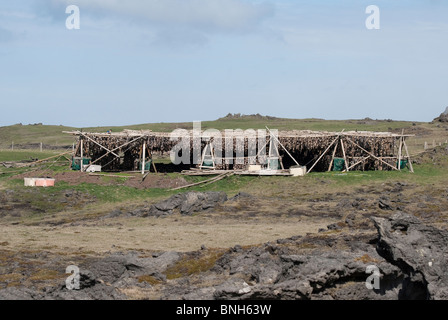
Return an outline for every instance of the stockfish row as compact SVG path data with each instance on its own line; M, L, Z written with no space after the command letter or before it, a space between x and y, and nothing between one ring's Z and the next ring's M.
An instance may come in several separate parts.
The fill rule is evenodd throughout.
M215 169L226 170L244 169L249 164L255 164L265 160L270 153L271 141L275 141L278 148L277 153L281 160L282 165L286 168L295 165L296 160L302 166L313 166L313 171L326 171L337 158L344 158L346 167L354 170L391 170L396 167L402 147L400 142L411 135L396 134L388 132L349 131L345 132L310 131L306 130L279 131L272 135L270 131L261 134L257 130L204 131L182 130L175 133L155 132L148 130L125 130L121 132L97 133L76 131L64 132L79 137L73 156L89 158L91 162L102 166L104 171L117 171L138 170L144 153L146 157L159 156L169 156L173 150L179 161L190 163L192 167L201 165L193 160L203 159L203 153L207 151L212 154Z

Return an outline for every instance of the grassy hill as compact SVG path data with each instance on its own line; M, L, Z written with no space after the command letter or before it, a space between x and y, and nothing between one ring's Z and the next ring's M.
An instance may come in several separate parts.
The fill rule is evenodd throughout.
M203 129L215 128L219 130L230 129L263 129L267 126L272 129L285 130L294 130L339 131L344 130L386 131L399 132L404 129L405 133L416 134L416 139L411 139L410 144L412 149L422 149L425 141L432 147L433 141L444 142L448 137L448 129L436 123L415 122L401 121L364 119L340 120L308 119L288 119L257 115L242 116L229 114L225 117L212 121L203 121L201 125ZM63 133L63 131L77 130L81 128L62 126L36 124L30 125L17 125L0 127L0 149L10 149L12 141L18 150L20 145L41 143L53 146L64 146L71 145L74 141L74 137ZM115 132L119 132L125 129L132 129L136 130L145 129L162 132L170 132L177 128L192 129L193 124L188 122L180 123L152 123L123 126L99 127L84 127L82 131L99 132L105 132L110 129Z
M0 148L10 148L13 141L15 145L33 143L41 143L52 145L67 145L72 143L73 137L63 134L62 131L75 129L73 128L64 126L46 125L37 124L33 125L24 125L16 124L16 125L0 127Z

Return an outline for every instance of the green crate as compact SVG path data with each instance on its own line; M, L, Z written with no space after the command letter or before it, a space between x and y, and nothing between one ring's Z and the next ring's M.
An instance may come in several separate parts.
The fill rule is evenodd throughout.
M400 169L404 169L407 165L408 164L408 160L401 160L400 163ZM398 165L398 160L397 162L397 167Z
M81 169L80 165L81 161L81 157L73 157L72 160L72 167L71 165L72 170L79 170ZM91 159L92 158L84 158L83 156L83 162L82 160L83 165L88 165L90 163Z
M145 171L150 171L151 166L152 162L152 160L147 160L149 161L145 161ZM139 170L142 170L142 162L140 162L139 165Z
M334 158L333 165L333 171L342 171L344 169L345 161L343 158Z
M213 161L211 160L204 160L202 164L203 167L213 167L214 165Z
M277 159L270 159L269 162L269 168L273 170L278 170L280 166L279 164L279 160Z

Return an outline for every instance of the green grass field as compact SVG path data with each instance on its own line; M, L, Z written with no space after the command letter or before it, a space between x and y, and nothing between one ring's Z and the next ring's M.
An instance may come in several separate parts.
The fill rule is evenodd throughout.
M0 162L7 161L17 161L35 159L44 159L59 154L59 152L53 151L44 151L40 152L39 150L0 150Z
M90 183L81 183L75 186L62 182L57 182L54 188L35 189L43 193L60 192L67 189L73 189L93 196L103 203L115 203L133 200L141 200L167 197L173 194L194 190L199 191L223 191L232 196L240 191L270 194L300 194L300 190L309 191L309 185L318 185L323 181L329 183L322 188L335 191L339 188L351 188L364 185L381 183L393 181L403 181L420 185L444 184L448 177L448 159L442 157L438 160L444 160L445 165L432 164L429 160L424 163L414 165L415 173L410 173L407 168L400 172L394 171L353 171L348 173L332 172L313 172L303 177L290 177L268 176L261 177L253 176L232 176L203 187L201 185L175 191L160 188L138 189L122 185L126 177L103 177L103 179L111 185L98 185ZM14 179L14 175L29 170L35 170L35 168L0 168L0 184L5 188L21 189L23 185L23 179ZM1 150L0 155L0 162L5 161L21 160L29 158L41 158L51 156L58 153L41 153L37 151L15 151ZM55 164L47 163L38 168L42 170L48 169L50 173L55 172L71 171L64 162ZM210 178L198 176L184 176L179 173L164 174L173 179L183 177L190 183L198 182Z
M357 120L338 120L304 119L262 118L247 116L239 118L229 118L225 117L214 121L203 121L201 124L202 129L210 129L212 128L220 130L229 129L263 129L267 126L272 129L287 130L342 131L356 130L363 131L398 131L404 128L407 133L411 133L410 129L420 128L429 131L436 130L438 135L443 134L444 132L435 126L427 123L383 120L371 120L367 119ZM71 145L76 139L72 136L62 132L82 129L59 125L24 125L16 124L16 125L0 127L0 149L10 149L13 142L16 145L42 142L44 144L55 146L64 146ZM120 126L113 126L91 127L81 128L86 132L105 132L110 129L114 132L120 132L126 129L140 130L141 129L147 129L159 132L170 132L178 128L188 129L192 129L194 123L188 122L182 123L154 123ZM444 136L448 138L446 131Z
M14 125L8 126L0 127L0 147L3 149L10 149L12 142L16 145L31 143L42 143L56 146L65 145L69 145L75 140L70 136L62 133L64 131L69 130L73 130L74 128L62 126L46 125Z
M381 183L394 180L402 180L417 184L442 183L448 178L445 167L431 164L429 160L423 164L415 166L415 175L405 171L401 172L381 171L338 173L312 173L304 177L297 178L273 177L252 177L234 176L217 182L203 188L199 186L178 191L182 192L192 190L204 190L225 191L230 195L235 194L239 191L249 191L257 190L261 193L265 192L273 194L297 194L297 190L304 189L318 181L323 180L329 182L325 188L358 186L371 183ZM448 129L438 124L428 123L365 119L361 120L346 120L296 119L264 118L247 116L239 118L222 118L218 120L202 122L202 129L216 128L220 130L225 129L261 129L267 126L273 129L286 130L311 130L334 131L348 130L383 131L398 131L415 132L417 137L407 139L411 154L423 151L423 145L425 141L445 141L448 137ZM52 145L69 145L75 141L73 137L61 132L77 129L73 127L41 125L14 125L6 127L0 127L0 139L2 143L0 151L0 161L15 161L35 159L42 159L62 153L61 151L45 150L41 152L37 150L10 150L10 141L14 141L14 145L41 142ZM132 200L154 199L168 196L175 193L164 189L157 189L139 190L125 186L121 186L119 182L125 178L105 178L111 180L111 186L82 183L75 186L70 186L61 182L51 191L60 191L70 188L93 195L102 203L114 203ZM110 129L116 132L121 131L126 128L133 129L150 129L154 131L169 131L179 128L192 129L192 123L155 123L117 127L107 127L83 128L83 131L104 132ZM33 168L9 169L0 167L0 184L4 187L22 188L23 181L9 179L15 174L29 170ZM46 169L51 165L51 170L59 172L69 169L66 163L54 164L46 163L41 168ZM190 182L196 182L208 177L183 177ZM181 176L175 173L170 175L174 178ZM157 161L168 162L166 158ZM295 188L294 193L287 189ZM47 190L41 192L53 192Z

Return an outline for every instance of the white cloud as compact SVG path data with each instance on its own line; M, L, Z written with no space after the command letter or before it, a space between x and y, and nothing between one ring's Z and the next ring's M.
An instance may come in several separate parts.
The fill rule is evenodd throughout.
M117 16L141 20L147 22L161 26L178 27L198 29L206 33L215 32L247 32L253 30L265 19L274 15L274 9L273 5L265 2L252 2L245 0L125 0L52 0L50 4L53 8L75 4L79 6L82 14L94 13L107 14L112 14Z

